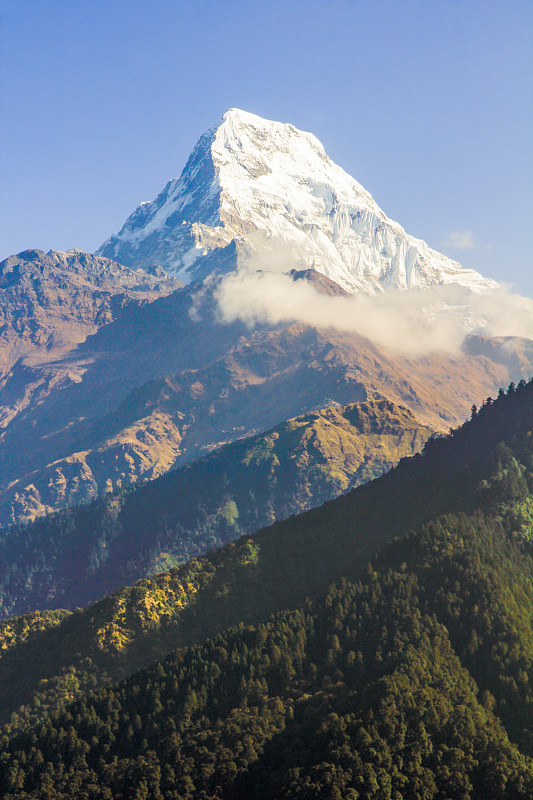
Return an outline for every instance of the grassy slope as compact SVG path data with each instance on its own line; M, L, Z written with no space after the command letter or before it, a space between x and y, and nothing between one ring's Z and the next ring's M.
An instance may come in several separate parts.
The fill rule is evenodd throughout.
M192 464L145 485L39 520L27 527L9 529L0 534L0 610L5 617L38 609L63 607L73 609L149 575L169 569L278 520L311 508L383 473L407 455L419 452L432 431L418 422L410 412L387 401L370 401L341 407L335 406L287 421L268 432L233 443Z

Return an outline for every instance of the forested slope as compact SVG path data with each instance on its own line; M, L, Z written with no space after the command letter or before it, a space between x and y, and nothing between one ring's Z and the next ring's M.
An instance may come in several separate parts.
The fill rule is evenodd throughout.
M443 514L466 515L476 541L476 514L481 515L479 524L511 549L505 563L514 586L513 560L521 559L515 600L505 589L501 605L509 610L520 609L509 625L518 627L517 638L529 647L528 574L533 502L533 383L522 385L488 404L452 436L431 441L424 455L403 461L393 472L319 508L274 526L178 568L139 583L59 620L43 620L40 632L26 623L24 641L14 641L0 661L0 696L5 720L18 706L18 714L9 726L12 733L40 719L47 708L54 708L91 687L129 674L180 646L201 641L241 621L253 625L274 611L301 606L306 597L317 598L341 577L358 578L380 546L433 520L435 525L444 524L436 518ZM500 633L492 630L491 587L496 579L486 578L486 566L480 567L479 576L489 610L481 608L480 617L496 648ZM432 561L433 545L427 548L426 560L413 570L419 577L445 561ZM480 587L460 596L464 609L479 605ZM16 620L2 623L6 648L9 643ZM521 665L521 678L511 676L519 688L529 687ZM494 670L505 684L511 680L495 665ZM434 586L427 595L433 604L439 596ZM465 614L456 608L449 620ZM405 545L393 543L390 552ZM467 557L460 554L458 569Z
M533 564L518 542L509 539L500 523L479 513L473 516L448 515L400 541L387 545L359 582L342 581L330 589L325 599L278 615L262 625L235 627L200 646L184 649L117 686L98 689L60 713L44 717L36 727L4 743L0 752L2 796L8 800L35 798L148 798L254 800L369 799L525 800L533 795L532 722L533 639L531 587Z

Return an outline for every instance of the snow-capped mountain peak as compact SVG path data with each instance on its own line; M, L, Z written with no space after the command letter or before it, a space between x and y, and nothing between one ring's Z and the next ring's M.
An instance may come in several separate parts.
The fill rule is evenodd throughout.
M388 287L401 288L420 287L456 283L479 292L497 285L431 249L426 243L407 234L399 224L388 219L369 193L353 178L329 158L317 137L287 124L268 120L233 107L198 141L180 177L170 181L154 201L140 204L117 235L111 236L96 252L130 266L145 267L160 264L167 272L187 282L203 278L213 272L252 269L279 271L315 269L348 290L374 293Z

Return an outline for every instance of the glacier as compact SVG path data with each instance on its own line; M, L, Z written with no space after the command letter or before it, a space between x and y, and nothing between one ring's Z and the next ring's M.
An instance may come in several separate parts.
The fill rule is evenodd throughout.
M237 270L281 272L314 269L351 293L362 292L372 295L390 289L430 288L435 286L458 285L479 294L497 287L495 282L431 249L424 241L411 236L382 211L368 191L329 158L319 140L311 133L300 131L292 125L268 120L240 109L229 109L218 123L198 140L180 177L169 181L154 201L141 203L126 221L121 230L102 244L96 252L128 266L147 269L157 265L186 283Z

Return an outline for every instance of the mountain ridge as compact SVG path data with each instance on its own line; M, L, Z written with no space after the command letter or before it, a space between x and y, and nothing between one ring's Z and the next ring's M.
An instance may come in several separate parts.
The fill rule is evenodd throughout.
M177 565L267 525L313 507L385 472L402 457L418 452L433 431L421 425L410 412L387 401L368 401L346 406L334 406L287 421L272 430L227 445L190 464L143 485L106 496L86 506L77 507L15 530L7 529L0 536L0 618L39 609L80 607L122 586Z
M0 377L7 374L16 363L35 364L64 355L100 328L117 318L126 306L146 302L170 293L181 286L181 282L167 276L163 270L133 270L108 259L73 249L66 252L56 251L27 250L0 261L0 290L2 297L0 312Z
M385 399L407 407L425 425L444 431L464 420L471 405L509 382L532 374L533 345L525 340L501 338L490 345L479 335L473 347L463 334L489 325L502 297L489 291L496 285L427 249L385 216L365 189L330 160L314 135L233 109L197 143L180 178L169 182L155 202L142 204L117 237L98 250L126 262L130 267L75 251L54 256L31 251L3 262L35 271L37 288L20 281L14 315L21 314L28 330L26 351L16 335L0 337L0 354L5 339L12 356L3 377L0 413L0 526L33 518L164 473L224 444L328 404ZM105 285L90 291L80 324L75 312L81 266L104 264L112 264L121 299L110 313ZM160 297L138 298L143 281L159 287ZM165 276L156 262L183 273L189 285ZM44 314L43 330L34 335L25 303L36 317ZM233 271L258 279L257 286L224 278ZM268 297L282 316L261 315ZM488 324L476 301L488 298ZM63 320L67 296L76 319ZM503 317L513 318L511 304Z
M207 282L187 285L149 303L128 305L112 320L60 358L43 359L34 366L18 362L4 378L0 414L0 520L5 525L75 504L141 479L156 477L173 466L180 466L223 444L270 428L290 418L331 404L386 399L408 408L422 424L443 432L465 420L473 403L532 372L533 344L524 340L506 339L490 344L478 336L473 353L431 353L417 358L390 352L354 332L314 327L298 322L249 326L237 320L228 324L220 320L216 296L219 277ZM320 275L321 288L313 281L316 291L335 289Z
M73 788L82 800L108 800L112 797L165 797L183 800L369 800L438 800L529 800L533 791L532 728L533 697L526 681L533 670L532 605L528 590L533 573L531 560L495 521L478 515L449 515L384 548L358 581L341 580L320 599L294 610L281 612L256 625L239 625L198 646L184 648L117 684L97 687L64 708L43 714L12 738L0 741L0 788L7 800L54 797L71 800ZM69 670L70 690L76 686L77 673Z

